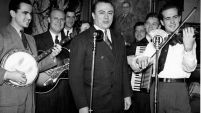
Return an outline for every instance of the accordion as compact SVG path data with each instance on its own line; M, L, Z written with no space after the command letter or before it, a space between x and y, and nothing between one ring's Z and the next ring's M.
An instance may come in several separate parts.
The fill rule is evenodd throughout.
M151 64L150 66L146 68L146 69L139 73L132 72L131 82L132 90L135 91L141 91L149 93L151 82L151 76L153 72L153 67ZM138 46L136 47L136 51L135 55L137 56L142 54L146 48L146 46Z

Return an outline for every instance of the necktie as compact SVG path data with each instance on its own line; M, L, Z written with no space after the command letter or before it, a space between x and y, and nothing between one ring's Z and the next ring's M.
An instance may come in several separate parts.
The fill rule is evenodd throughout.
M163 70L165 63L168 51L170 43L169 41L162 49L159 57L158 64L159 64L158 67L158 73L159 73Z
M67 30L66 34L67 38L69 34L69 30Z
M27 43L28 45L26 38L25 33L24 35L24 31L20 30L22 31L20 31L23 44L26 49L27 49Z
M55 44L59 44L58 35L56 35L55 38Z
M105 30L104 35L104 39L105 43L109 46L110 49L112 49L112 44L110 40L108 38L107 34L107 30Z

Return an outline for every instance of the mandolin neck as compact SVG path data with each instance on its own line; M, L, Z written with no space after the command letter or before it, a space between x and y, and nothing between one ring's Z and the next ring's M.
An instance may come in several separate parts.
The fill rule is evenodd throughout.
M50 49L49 49L45 51L39 55L35 58L37 62L38 62L48 55L52 52L52 48ZM63 45L67 42L71 40L71 38L66 38L64 39L58 44L62 46Z

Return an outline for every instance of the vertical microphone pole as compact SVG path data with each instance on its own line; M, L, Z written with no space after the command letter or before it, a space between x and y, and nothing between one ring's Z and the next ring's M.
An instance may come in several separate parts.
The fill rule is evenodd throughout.
M154 113L158 113L158 59L159 53L159 49L156 49L156 57L155 61L156 59L155 64L155 79L154 92Z
M92 113L93 109L92 111L93 96L93 86L94 82L93 84L94 80L93 82L94 78L94 70L95 58L96 44L96 35L94 35L93 41L93 45L92 58L92 64L91 68L92 66L91 73L91 85L90 96L90 100L89 113Z
M90 102L89 109L89 113L92 113L93 112L92 108L93 100L93 93L94 79L94 72L95 62L96 48L96 43L97 41L101 41L103 37L103 32L100 30L96 30L93 34L93 42L92 57L92 64L91 68L92 66L91 71L91 81L90 86L91 84L90 97Z
M155 62L155 78L154 93L154 113L158 113L158 82L159 84L158 79L158 63L159 51L159 47L162 42L163 38L160 36L156 36L152 39L155 39L153 41L155 45L156 52L155 55L156 55Z

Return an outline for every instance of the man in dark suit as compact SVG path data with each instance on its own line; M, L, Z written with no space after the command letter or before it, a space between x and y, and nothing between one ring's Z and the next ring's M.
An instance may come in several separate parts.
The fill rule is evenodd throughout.
M145 91L147 90L143 91L141 88L141 86L140 86L142 81L141 80L139 84L138 80L143 78L142 75L143 77L142 73L137 73L133 71L132 70L129 65L129 72L130 70L129 74L131 77L131 84L133 92L132 99L132 104L130 108L127 113L150 113L149 100L149 94ZM135 39L133 43L131 43L131 46L127 46L126 51L127 51L127 55L128 59L133 56L137 56L143 53L145 49L148 42L146 38L146 33L144 25L144 22L137 22L134 27L134 33Z
M99 0L94 3L92 10L92 16L94 21L94 25L87 30L83 32L74 39L71 44L71 48L70 60L71 58L70 67L70 73L69 77L70 81L70 84L77 107L79 109L79 113L88 113L90 109L90 98L91 80L92 62L93 40L93 33L97 30L101 30L106 33L104 33L104 41L97 42L96 49L95 64L93 84L92 107L91 107L94 113L122 113L124 109L126 110L130 107L131 103L131 89L128 75L126 55L125 47L123 38L121 38L119 34L110 29L109 29L113 21L114 8L111 2L106 0Z
M35 113L35 102L34 89L35 83L30 83L28 86L24 87L24 86L28 80L28 77L30 77L29 73L27 74L26 72L22 72L17 69L26 68L24 65L20 66L28 59L28 63L24 63L26 65L30 62L29 57L24 57L22 56L24 55L26 56L26 54L20 54L18 53L26 53L23 51L28 51L34 57L38 56L37 55L37 51L34 39L33 37L27 34L23 33L24 29L28 27L31 21L31 17L32 7L31 2L28 0L11 0L9 4L9 11L11 18L11 22L5 27L0 31L0 59L1 63L5 61L6 61L5 56L9 55L9 57L8 58L14 54L14 53L19 56L14 58L13 61L17 61L15 67L10 68L14 68L14 72L13 69L7 69L1 66L0 69L0 113ZM40 61L38 64L39 71L47 69L55 65L54 58L60 51L61 47L57 46L50 55ZM22 86L21 87L13 86L5 83L9 81L12 81L17 83ZM13 50L19 50L19 52L15 52ZM11 54L7 53L11 52ZM30 65L27 66L28 68ZM33 62L30 63L33 64ZM27 41L22 41L25 40ZM20 56L21 58L18 57Z
M65 17L66 17L65 21L65 25L62 34L63 32L65 36L70 39L70 41L64 45L68 48L71 48L68 46L70 46L71 39L72 39L78 34L78 30L75 25L76 17L75 11L68 9L65 11Z
M36 93L36 113L70 113L70 106L72 102L70 102L70 100L72 97L70 91L70 89L67 77L68 76L67 73L61 72L65 75L62 77L66 79L65 80L63 79L58 80L54 83L59 83L54 85L57 87L53 87L53 89L47 92L44 91L43 93L39 92L40 93ZM49 30L46 32L35 36L36 43L38 50L42 50L43 51L47 50L52 47L57 43L64 39L65 37L61 32L64 26L65 20L65 15L63 11L58 9L53 9L50 14L50 17L48 18L49 24ZM57 67L65 65L66 61L68 64L69 52L67 48L63 47L61 53L57 56L57 60L58 62ZM44 73L49 73L49 76L53 71L57 71L54 69L50 69L52 70L48 70L39 74L39 79L40 77L40 76L44 76Z

